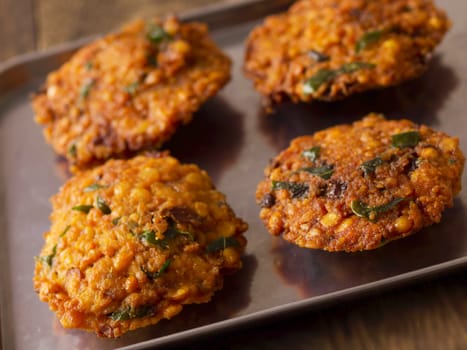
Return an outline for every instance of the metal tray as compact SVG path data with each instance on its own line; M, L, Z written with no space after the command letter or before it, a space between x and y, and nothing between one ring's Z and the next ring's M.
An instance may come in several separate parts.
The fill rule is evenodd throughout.
M264 115L259 96L242 74L243 43L249 30L265 15L285 8L291 1L244 1L238 5L218 6L185 16L210 23L215 40L234 59L233 79L221 93L206 104L196 115L193 122L180 130L165 147L182 161L196 163L209 172L218 188L226 194L235 211L249 223L249 242L242 271L226 279L225 287L209 304L187 306L183 312L172 320L129 333L116 340L99 339L93 334L82 331L63 329L45 303L40 302L32 288L33 256L38 254L43 243L42 233L48 229L50 208L48 198L58 190L65 178L55 155L42 137L40 128L34 123L28 96L45 80L45 75L69 58L72 52L90 39L63 45L47 51L25 55L0 65L0 184L1 202L0 207L1 331L4 349L107 349L120 347L139 349L177 342L326 303L341 301L344 297L353 296L467 265L467 192L463 191L456 199L454 208L447 210L441 223L423 230L419 233L374 251L350 254L305 250L268 235L259 219L254 197L255 188L269 159L287 145L291 139L335 124L353 121L372 111L385 113L390 118L406 117L460 137L462 149L467 150L467 118L463 118L467 105L467 62L464 57L467 23L462 17L467 6L463 0L452 0L443 2L455 25L436 52L429 69L423 77L398 87L366 93L338 103L314 103L310 105L283 105L271 116ZM462 181L465 187L467 179L465 174Z

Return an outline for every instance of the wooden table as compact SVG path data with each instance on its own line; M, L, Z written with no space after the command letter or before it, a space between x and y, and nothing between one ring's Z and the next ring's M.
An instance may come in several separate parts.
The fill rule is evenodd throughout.
M346 302L293 316L254 328L233 332L218 338L210 338L191 345L196 349L309 349L467 349L467 277L465 268L450 274L396 289ZM0 61L21 53L46 48L52 45L96 33L107 32L132 18L157 14L200 6L216 1L213 0L142 0L138 1L126 0L104 1L85 0L77 1L49 0L0 0ZM239 0L224 0L224 2L234 2Z

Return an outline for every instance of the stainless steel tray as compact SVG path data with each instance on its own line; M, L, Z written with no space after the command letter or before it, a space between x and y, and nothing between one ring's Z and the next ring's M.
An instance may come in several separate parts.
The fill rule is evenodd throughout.
M151 327L132 332L116 340L99 339L93 334L77 330L64 330L46 304L39 301L32 288L33 256L38 254L43 243L42 234L48 229L50 208L48 200L65 180L60 165L50 147L45 144L39 127L34 124L28 96L44 81L46 73L62 64L75 49L90 39L71 43L46 51L22 56L0 65L0 180L1 201L0 207L1 331L4 349L108 349L112 348L141 349L158 345L173 343L330 302L437 273L467 264L467 192L463 191L455 201L455 208L446 211L442 222L406 239L394 242L378 250L352 254L311 251L295 247L267 234L259 219L254 197L255 188L269 159L286 146L292 138L343 122L351 122L372 111L381 112L392 118L406 117L460 137L462 148L467 151L467 118L463 118L467 105L467 62L465 58L465 40L467 24L462 17L467 4L462 0L442 2L456 24L436 52L428 72L421 78L399 87L363 94L338 103L314 103L310 105L283 105L271 117L263 114L259 96L242 74L243 42L250 29L265 15L284 8L290 1L244 1L239 5L219 6L185 16L185 18L203 20L211 25L214 38L234 60L233 80L218 96L207 103L196 115L193 122L181 130L165 147L182 161L196 163L209 172L219 189L225 193L236 212L251 225L248 233L249 243L242 272L226 279L225 287L209 304L188 306L178 317Z

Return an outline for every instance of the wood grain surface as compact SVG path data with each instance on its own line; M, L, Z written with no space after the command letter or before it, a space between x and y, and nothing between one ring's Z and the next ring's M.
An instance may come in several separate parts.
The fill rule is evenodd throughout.
M453 273L418 283L369 296L289 317L253 328L240 330L218 337L203 339L189 346L194 349L351 349L467 349L467 277L465 268ZM55 44L97 33L105 32L135 17L145 17L200 6L217 1L211 0L133 0L97 1L92 0L74 1L52 0L0 0L0 61L21 53L46 48ZM234 2L237 0L225 0L221 2Z

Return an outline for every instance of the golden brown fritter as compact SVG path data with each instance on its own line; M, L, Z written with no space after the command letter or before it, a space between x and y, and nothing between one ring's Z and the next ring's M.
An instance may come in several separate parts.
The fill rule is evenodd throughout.
M143 149L158 147L172 135L178 126L189 122L193 114L207 99L215 94L230 78L230 61L211 40L205 25L198 23L181 23L174 17L162 21L156 20L148 23L137 21L124 27L121 32L109 35L82 48L66 63L56 71L49 74L44 91L36 95L33 100L36 121L44 126L44 136L57 153L67 158L75 167L84 168L100 163L111 157L122 157Z
M246 54L244 68L247 76L253 80L256 88L265 98L267 103L278 103L288 98L296 102L301 101L323 100L330 101L340 99L357 92L394 85L421 75L426 69L431 53L450 27L450 23L445 13L434 6L432 0L380 0L376 1L356 0L302 0L295 3L288 12L268 17L263 24L254 29L250 34L246 44Z
M171 157L163 155L159 158L141 156L128 160L110 160L105 165L80 173L68 181L52 199L51 229L45 235L45 244L35 264L34 288L42 301L47 302L65 328L77 328L93 331L103 337L117 337L130 330L156 323L163 318L169 319L180 312L184 304L208 302L216 291L222 288L224 275L242 268L241 255L247 242L242 234L248 225L236 216L226 202L225 196L216 190L207 174L194 165L183 165Z
M423 125L419 126L407 120L385 120L381 115L372 114L351 125L340 125L318 132L311 136L303 136L292 141L290 147L277 156L265 170L265 178L258 186L256 197L261 207L260 217L271 234L279 236L302 247L323 249L330 251L356 251L376 248L392 240L407 236L426 226L439 222L444 209L453 205L453 198L461 189L461 179L464 163L464 157L459 147L458 139L433 130Z

